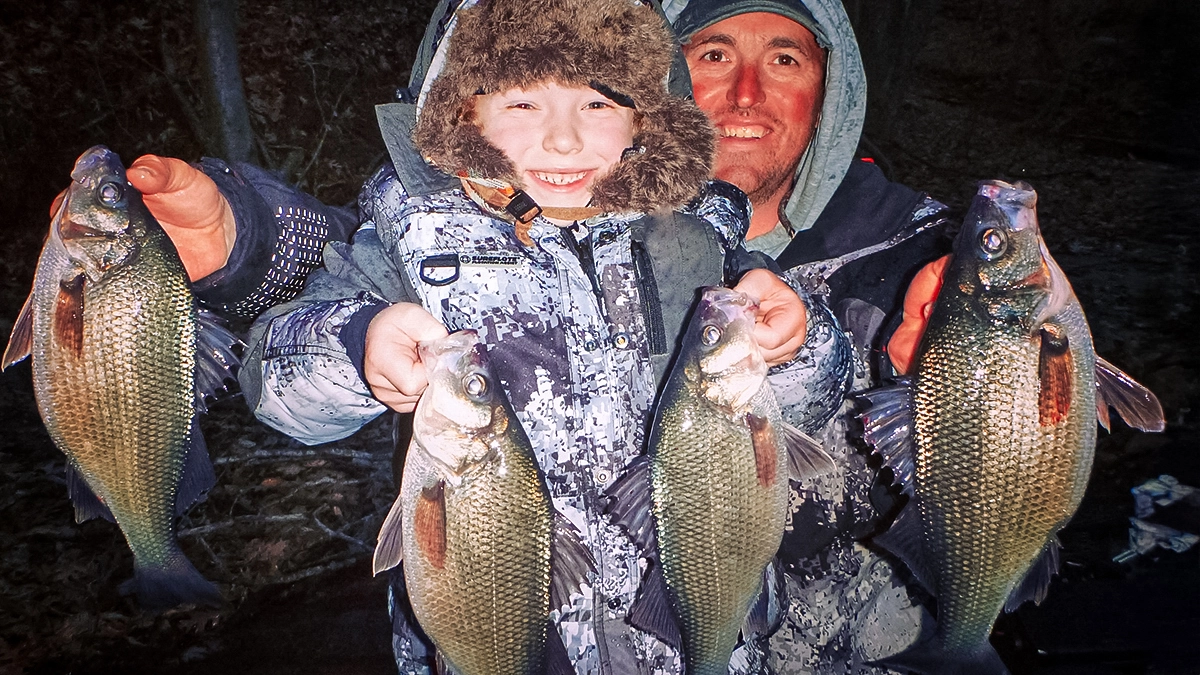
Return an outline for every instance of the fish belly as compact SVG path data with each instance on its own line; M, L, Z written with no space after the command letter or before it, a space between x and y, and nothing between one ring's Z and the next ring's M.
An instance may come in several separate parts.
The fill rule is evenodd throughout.
M34 381L39 405L49 433L96 494L113 513L140 565L161 565L179 552L173 533L175 498L190 437L193 414L196 321L191 294L179 265L153 246L145 246L135 264L110 271L100 282L84 281L81 352L56 339L55 309L63 265L49 264L48 274L34 284L41 297L34 333Z
M725 673L740 628L759 591L764 569L777 551L782 537L787 505L786 461L781 444L774 480L765 486L759 480L750 430L716 414L696 414L703 404L669 406L661 415L652 465L653 507L658 529L660 555L664 576L676 602L681 633L690 673Z
M528 456L513 456L471 469L457 486L445 485L445 553L440 556L429 553L429 534L415 532L414 516L423 491L441 479L424 450L410 454L403 479L404 529L404 568L412 607L421 626L459 675L497 675L534 673L543 661L549 613L551 505L534 463Z

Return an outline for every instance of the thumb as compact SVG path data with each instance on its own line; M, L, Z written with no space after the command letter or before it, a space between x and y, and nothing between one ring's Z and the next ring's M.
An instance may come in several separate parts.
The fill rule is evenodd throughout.
M189 183L189 171L197 171L182 160L154 155L143 155L134 161L127 169L127 177L130 183L145 196L164 192L177 191Z
M141 193L146 206L174 243L191 279L200 279L225 265L235 242L236 226L232 209L214 181L201 171L179 159L145 154L133 162L126 172L129 183Z
M151 155L146 155L135 160L127 171L127 177L131 185L142 193L145 204L160 223L167 227L196 229L215 228L220 225L228 205L215 184L207 175L182 160Z

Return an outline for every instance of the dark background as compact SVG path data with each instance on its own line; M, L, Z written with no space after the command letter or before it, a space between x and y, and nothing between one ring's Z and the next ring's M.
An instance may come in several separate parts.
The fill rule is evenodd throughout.
M981 178L1026 179L1037 189L1044 236L1089 314L1099 353L1157 392L1169 418L1166 434L1138 434L1120 425L1101 439L1088 495L1063 537L1065 566L1046 603L1000 618L994 640L1016 673L1200 673L1200 555L1159 551L1122 565L1111 558L1126 548L1132 486L1164 473L1200 486L1197 446L1197 236L1200 221L1200 5L1193 0L1015 0L1009 2L852 0L847 4L862 39L873 96L864 150L896 179L963 209ZM74 524L62 477L63 458L48 441L34 406L27 362L0 374L0 673L183 672L330 673L391 672L384 583L369 576L370 547L393 493L388 423L381 420L344 442L307 449L255 423L237 399L219 404L203 423L218 474L218 487L180 523L181 544L203 574L219 583L230 605L221 612L179 611L147 616L115 592L131 572L131 557L116 527L103 523ZM146 151L197 160L205 150L196 125L201 99L190 3L0 2L0 184L5 187L4 242L0 249L0 335L6 336L28 291L53 196L65 187L75 157L92 144L106 143L128 162ZM432 3L297 1L242 4L238 34L241 65L259 156L265 164L330 204L350 203L362 179L385 157L372 110L403 84ZM1158 515L1159 520L1200 534L1198 510L1178 506Z

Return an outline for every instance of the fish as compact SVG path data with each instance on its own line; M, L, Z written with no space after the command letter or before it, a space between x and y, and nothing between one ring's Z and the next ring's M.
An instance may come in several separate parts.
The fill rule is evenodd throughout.
M70 185L61 196L36 267L32 291L18 316L0 365L3 370L31 355L34 390L39 412L52 441L67 456L67 483L77 522L100 516L117 524L134 556L134 578L121 585L122 594L133 593L143 608L162 609L184 604L221 605L220 590L198 572L180 548L174 530L175 519L215 484L215 475L196 418L207 409L205 397L218 394L239 365L235 349L239 343L214 316L200 313L173 243L128 182L120 158L102 145L82 153L72 168Z
M655 409L646 452L633 460L607 492L606 511L644 553L648 566L629 616L631 624L682 650L689 675L725 674L739 639L770 635L769 607L759 600L778 586L778 568L774 561L787 523L790 479L833 470L833 460L811 439L786 423L767 379L767 367L754 336L756 300L729 288L709 287L703 289Z
M1000 610L1013 611L1026 600L1042 601L1059 564L1058 534L1080 506L1093 461L1098 422L1108 429L1110 405L1134 428L1160 432L1165 425L1161 406L1153 393L1095 354L1087 320L1070 283L1043 241L1036 213L1037 194L1029 184L984 181L980 185L954 244L953 255L917 352L913 374L864 395L863 438L892 470L908 501L888 530L874 541L907 564L921 585L936 597L937 623L928 638L900 653L879 660L880 665L923 673L1008 673L988 639Z
M411 441L405 458L399 494L381 527L373 560L375 575L400 565L415 618L436 647L439 660L460 675L574 674L574 670L550 613L563 607L596 572L594 560L572 524L553 508L550 494L527 437L489 363L487 349L475 331L463 330L441 339L419 343L418 352L429 382L414 411Z

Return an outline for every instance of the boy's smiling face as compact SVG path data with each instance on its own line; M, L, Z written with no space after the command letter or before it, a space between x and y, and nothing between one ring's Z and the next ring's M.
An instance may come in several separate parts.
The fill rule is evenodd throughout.
M503 92L475 96L475 120L485 138L505 154L521 177L526 192L542 207L583 207L589 203L593 184L608 173L620 160L624 150L632 145L635 128L635 113L632 109L620 106L593 89L584 87L567 87L551 81L529 89L514 88Z

